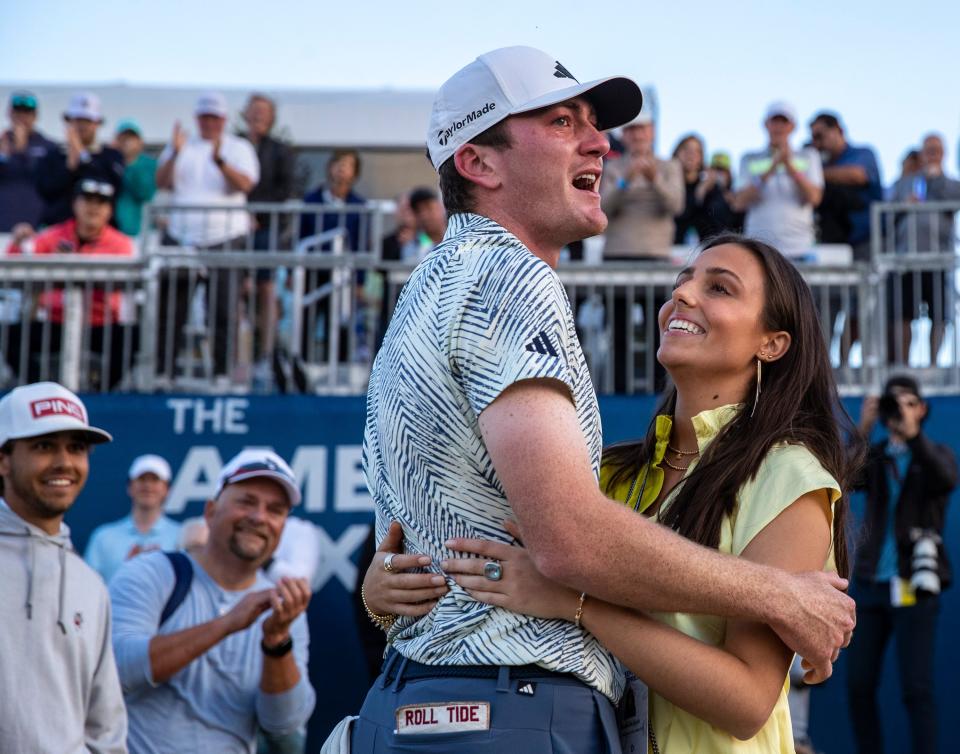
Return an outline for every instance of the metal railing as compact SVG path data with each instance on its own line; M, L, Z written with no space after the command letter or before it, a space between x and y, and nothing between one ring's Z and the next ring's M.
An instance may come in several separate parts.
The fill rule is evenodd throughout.
M958 338L957 255L956 213L960 210L960 200L898 203L888 202L871 204L871 268L877 284L877 317L867 333L884 374L909 369L919 373L920 381L930 393L960 393L960 342Z
M335 207L289 203L188 209L195 211L255 214L262 223L237 237L206 247L181 243L164 233L165 218L183 207L148 205L137 259L64 255L0 257L0 382L7 385L40 379L57 379L79 390L202 392L294 391L333 394L363 394L373 358L401 288L413 267L380 259L380 243L392 208L381 204ZM839 266L798 265L813 291L841 390L849 394L878 389L889 372L917 368L930 392L960 392L954 252L924 239L943 239L943 228L960 203L929 203L925 205L874 204L872 261ZM568 291L583 346L598 392L639 393L659 390L662 372L656 361L657 312L670 293L678 268L674 263L562 264L557 272ZM311 235L300 232L305 213L315 217ZM333 212L345 220L324 229Z

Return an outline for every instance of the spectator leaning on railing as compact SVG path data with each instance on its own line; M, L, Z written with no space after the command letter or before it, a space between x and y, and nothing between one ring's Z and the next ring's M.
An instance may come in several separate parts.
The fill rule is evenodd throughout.
M44 203L36 189L36 177L38 165L49 151L56 149L56 145L34 128L37 117L37 99L31 92L19 91L11 95L9 107L10 129L0 134L0 232L9 232L17 223L27 223L36 226L39 222Z
M103 122L100 99L93 93L77 93L71 98L63 116L65 123L65 146L59 149L50 150L39 166L37 172L37 187L46 204L39 222L44 226L66 221L72 215L71 206L76 186L80 181L90 178L110 184L114 190L114 201L120 189L124 171L124 158L118 150L101 144L97 138L97 132Z

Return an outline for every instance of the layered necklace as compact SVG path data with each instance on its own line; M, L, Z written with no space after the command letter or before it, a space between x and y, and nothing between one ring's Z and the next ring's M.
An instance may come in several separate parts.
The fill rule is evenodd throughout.
M668 443L667 448L668 452L664 454L663 462L670 468L679 471L686 471L690 465L700 454L699 449L692 451L685 451L675 448ZM685 466L677 465L686 457L690 457ZM669 458L670 453L674 454L677 464L671 462Z

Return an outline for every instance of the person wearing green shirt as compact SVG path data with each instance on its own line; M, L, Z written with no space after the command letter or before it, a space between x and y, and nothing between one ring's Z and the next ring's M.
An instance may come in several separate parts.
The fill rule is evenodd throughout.
M134 237L140 234L143 206L152 199L156 191L155 175L157 167L155 159L143 153L144 144L141 129L138 123L130 118L119 121L116 132L116 146L123 155L126 166L122 186L117 202L115 214L117 228L127 235Z

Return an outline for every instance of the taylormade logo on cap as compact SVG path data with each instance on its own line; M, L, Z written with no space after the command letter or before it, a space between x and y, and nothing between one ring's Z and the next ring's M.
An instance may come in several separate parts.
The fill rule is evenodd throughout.
M489 102L482 108L471 112L464 118L451 124L448 128L441 130L438 134L437 140L443 147L447 144L451 135L473 121L496 109L496 102Z
M441 86L433 103L427 140L431 161L437 169L463 145L509 116L532 111L581 97L588 99L596 111L599 129L604 130L618 126L634 117L640 109L642 97L638 86L630 79L615 77L580 84L570 71L554 57L532 47L516 46L502 48L483 54L456 73Z

